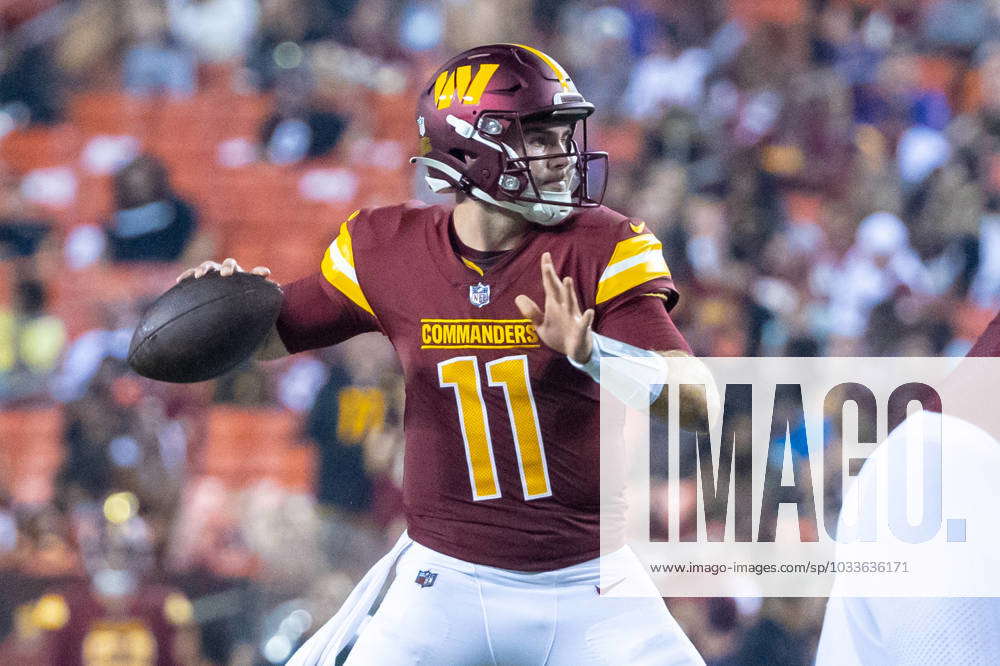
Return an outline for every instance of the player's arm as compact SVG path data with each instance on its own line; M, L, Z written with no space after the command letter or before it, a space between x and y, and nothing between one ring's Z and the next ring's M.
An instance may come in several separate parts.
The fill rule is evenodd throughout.
M679 384L679 414L681 425L689 429L697 429L710 422L720 413L721 403L714 379L707 366L693 355L690 347L670 316L665 306L669 297L657 290L656 282L639 286L615 300L610 308L604 309L595 327L596 332L607 338L629 344L643 351L652 350L663 357L670 382ZM663 391L650 406L651 414L665 420L668 407L667 392Z
M560 279L555 271L550 254L544 253L541 263L545 305L544 310L525 295L518 295L516 302L523 316L531 320L540 338L548 347L569 357L579 366L585 366L593 361L595 342L612 347L622 356L659 356L666 365L670 381L688 386L682 388L680 417L682 427L693 427L705 422L712 422L720 409L718 393L713 377L704 364L693 359L689 348L666 314L662 304L654 303L652 295L648 303L663 310L660 322L665 326L664 333L658 338L667 342L673 340L677 348L649 350L610 338L595 337L591 329L595 315L593 308L581 313L572 278L568 277ZM650 406L654 414L666 415L666 393L662 393ZM652 371L651 377L659 376L656 364L644 366ZM704 386L706 401L701 400L699 385ZM638 367L638 372L644 372L644 367Z
M256 360L274 360L297 352L334 345L360 333L379 330L378 323L371 311L360 306L347 294L330 279L331 274L324 264L323 270L282 286L284 295L281 309L276 323L254 355ZM211 260L180 274L178 281L190 277L199 278L213 270L225 277L244 270L230 257L220 264ZM271 274L268 268L260 266L249 272L266 278Z

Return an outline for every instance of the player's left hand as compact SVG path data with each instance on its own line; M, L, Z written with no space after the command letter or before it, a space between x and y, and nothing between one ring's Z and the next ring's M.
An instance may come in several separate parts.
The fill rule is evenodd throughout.
M569 356L579 363L586 363L590 356L592 349L590 329L594 319L593 308L581 313L572 278L568 276L560 279L555 270L550 253L546 252L542 255L541 262L542 282L545 295L545 303L544 312L529 296L522 294L517 296L515 302L523 316L529 319L534 326L539 337L544 344L555 351Z

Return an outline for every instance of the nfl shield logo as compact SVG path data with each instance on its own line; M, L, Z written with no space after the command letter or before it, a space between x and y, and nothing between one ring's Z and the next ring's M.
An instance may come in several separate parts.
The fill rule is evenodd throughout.
M481 308L490 302L490 286L479 282L478 284L469 286L469 298L471 303L476 306Z
M423 588L432 586L436 580L437 574L429 570L419 570L415 582Z

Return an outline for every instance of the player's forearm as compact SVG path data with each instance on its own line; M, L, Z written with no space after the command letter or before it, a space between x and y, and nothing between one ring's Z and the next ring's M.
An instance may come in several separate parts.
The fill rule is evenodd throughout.
M661 389L661 381L680 384L680 425L687 429L698 428L705 424L714 422L721 408L718 392L714 379L705 364L684 350L652 351L638 347L592 332L590 356L584 364L577 358L567 357L574 366L588 375L613 395L626 404L638 409L649 405L652 416L664 419L668 416L668 392ZM615 364L601 371L602 360L612 360Z
M657 352L668 359L668 382L679 384L679 411L680 427L686 429L695 429L706 423L714 423L721 410L721 402L717 385L713 376L705 364L695 357L681 350ZM663 419L667 418L668 411L668 391L664 390L650 406L651 415Z
M277 330L277 326L273 326L271 330L261 346L257 350L254 355L254 359L258 361L266 361L279 359L289 355L289 352L285 346Z

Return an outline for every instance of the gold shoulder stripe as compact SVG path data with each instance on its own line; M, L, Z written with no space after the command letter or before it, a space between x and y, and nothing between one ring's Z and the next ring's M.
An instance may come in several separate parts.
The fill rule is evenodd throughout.
M656 250L662 252L662 244L652 233L645 233L618 242L611 258L608 263L608 268L610 268L619 262L641 254L650 250Z
M326 251L321 264L322 273L329 283L339 290L353 302L374 316L373 310L362 290L357 278L351 238L346 221L341 226L339 235Z
M651 234L647 233L621 241L616 246L610 261L599 279L596 303L600 304L652 279L670 276L670 272L662 253L662 244Z
M469 260L464 257L460 257L464 265L477 273L481 276L484 276L484 270L470 260Z

